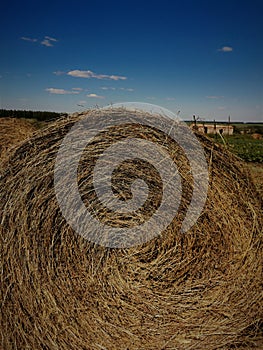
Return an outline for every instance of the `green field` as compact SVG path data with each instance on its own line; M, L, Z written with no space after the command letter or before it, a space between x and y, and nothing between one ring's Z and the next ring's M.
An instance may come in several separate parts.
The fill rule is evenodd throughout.
M225 147L242 159L247 162L263 163L263 140L257 140L252 138L251 135L233 134L235 135L229 136L211 135L209 136L217 142L225 145Z

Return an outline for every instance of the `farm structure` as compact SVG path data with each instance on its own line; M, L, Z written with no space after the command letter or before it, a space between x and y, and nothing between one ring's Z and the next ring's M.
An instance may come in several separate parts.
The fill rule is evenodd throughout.
M193 123L192 125L191 123L191 128L196 130L205 134L218 134L233 135L234 129L235 128L231 125L217 124L202 124L198 123L198 124Z

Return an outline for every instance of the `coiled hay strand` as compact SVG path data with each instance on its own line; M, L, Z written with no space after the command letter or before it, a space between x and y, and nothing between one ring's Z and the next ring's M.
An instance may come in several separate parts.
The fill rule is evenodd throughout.
M162 132L143 126L125 129L117 126L97 136L94 142L88 145L83 153L78 171L79 188L83 201L88 204L93 194L90 184L92 178L90 174L98 154L119 138L133 135L164 145L178 164L186 193L182 198L177 216L161 235L144 244L130 248L112 249L91 243L75 233L61 214L54 189L54 174L55 158L63 138L77 121L82 119L87 114L76 114L54 123L15 150L0 181L1 200L0 204L1 222L0 232L1 246L1 344L4 349L77 349L106 350L217 349L228 349L240 346L251 348L256 344L261 344L260 331L262 316L262 223L260 198L254 195L254 187L238 159L202 135L196 134L205 151L209 169L209 189L206 204L196 224L186 233L181 233L180 228L191 193L191 178L187 159L175 143L168 139L165 144ZM116 193L121 176L124 194L129 195L129 175L137 171L141 174L142 166L126 164L115 178ZM158 196L160 191L158 174L150 169L146 170L153 191ZM116 218L104 213L97 217L108 224L117 225L116 220L125 225L121 217ZM101 110L86 112L91 119L107 112ZM109 117L124 111L111 109Z

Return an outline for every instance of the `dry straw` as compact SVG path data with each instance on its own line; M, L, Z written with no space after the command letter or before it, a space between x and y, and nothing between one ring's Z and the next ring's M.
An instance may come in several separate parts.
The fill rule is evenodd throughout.
M22 119L12 118L0 118L0 165L8 158L9 154L13 147L14 147L22 141L30 137L36 129L33 124L28 121Z
M262 345L262 234L261 203L250 180L238 159L202 135L196 135L204 148L209 166L209 192L205 207L196 224L185 234L180 233L180 226L185 215L191 192L192 181L187 160L176 143L168 139L159 131L136 125L132 128L116 128L98 135L95 142L87 146L83 154L79 168L79 187L83 200L87 205L93 203L94 215L108 224L125 226L133 223L133 218L127 219L102 210L91 185L91 172L98 155L115 140L133 135L162 144L170 153L179 166L184 192L178 214L162 236L140 246L127 249L112 249L92 244L74 233L61 214L55 197L53 181L55 158L62 140L75 122L81 119L83 115L74 115L54 123L15 150L0 181L1 200L0 204L1 220L1 323L0 330L2 349L77 349L106 350L216 349L251 348ZM129 176L134 177L136 172L142 174L143 165L139 161L137 165L126 164L113 177L113 188L119 196L129 197ZM146 169L148 183L157 196L150 201L151 210L158 206L160 187L158 174L152 168ZM104 111L89 111L89 118L93 118ZM148 209L144 208L140 215L149 215ZM120 181L128 185L119 186ZM121 112L113 109L112 114Z

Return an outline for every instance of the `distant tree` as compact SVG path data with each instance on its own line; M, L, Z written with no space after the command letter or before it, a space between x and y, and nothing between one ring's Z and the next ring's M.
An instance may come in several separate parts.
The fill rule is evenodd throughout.
M68 115L65 113L61 113L46 111L41 111L21 110L12 110L0 109L0 118L7 117L16 118L20 118L35 119L39 121L47 121L57 119L61 117L63 115Z

